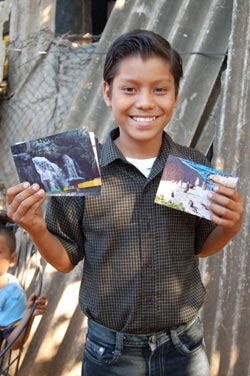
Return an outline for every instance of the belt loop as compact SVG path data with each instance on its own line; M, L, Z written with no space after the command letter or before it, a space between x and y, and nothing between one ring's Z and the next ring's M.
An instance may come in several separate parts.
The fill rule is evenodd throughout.
M180 342L178 336L177 332L174 330L170 330L170 336L172 340L174 346L179 347Z
M123 350L123 343L124 335L122 333L118 332L116 332L116 344L114 354L115 357L121 355Z

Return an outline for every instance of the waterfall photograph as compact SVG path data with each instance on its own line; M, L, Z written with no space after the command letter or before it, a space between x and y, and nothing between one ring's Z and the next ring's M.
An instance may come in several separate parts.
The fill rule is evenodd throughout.
M19 178L21 182L27 181L32 184L37 183L43 188L48 195L96 195L100 194L101 186L101 180L98 161L98 143L92 133L81 129L74 129L74 130L63 132L42 138L34 140L18 143L11 146L11 150Z

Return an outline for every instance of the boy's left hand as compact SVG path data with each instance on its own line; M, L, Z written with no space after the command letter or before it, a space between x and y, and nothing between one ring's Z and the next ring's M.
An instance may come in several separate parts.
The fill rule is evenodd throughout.
M235 234L240 231L243 219L244 205L244 200L235 189L231 188L221 185L215 185L214 192L209 194L210 203L210 209L212 212L211 219L214 223L223 228L224 232Z

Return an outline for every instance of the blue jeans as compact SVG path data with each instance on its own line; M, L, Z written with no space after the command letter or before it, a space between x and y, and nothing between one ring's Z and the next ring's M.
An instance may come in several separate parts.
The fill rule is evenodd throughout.
M192 322L169 331L163 331L149 335L131 335L113 331L98 324L91 320L89 322L83 364L82 375L87 376L210 376L209 365L204 345L202 324L198 316Z

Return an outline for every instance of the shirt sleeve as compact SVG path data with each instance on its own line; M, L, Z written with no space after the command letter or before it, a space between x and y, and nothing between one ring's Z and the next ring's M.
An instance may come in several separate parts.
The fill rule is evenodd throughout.
M200 253L204 243L211 232L215 229L217 225L213 223L213 222L204 218L199 218L198 221L196 229L195 246L195 254L199 255L198 254Z
M60 197L54 196L49 198L46 213L46 220L48 229L63 245L70 258L71 263L75 265L84 258L84 238L82 221L84 210L84 197L74 196L76 197Z
M6 287L2 290L0 298L1 303L0 304L1 308L0 313L0 326L6 326L10 325L15 322L21 320L25 312L26 308L26 297L24 292L22 288L15 282L9 282Z

